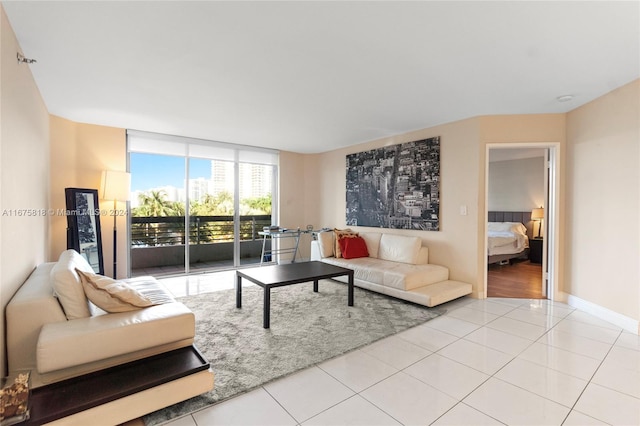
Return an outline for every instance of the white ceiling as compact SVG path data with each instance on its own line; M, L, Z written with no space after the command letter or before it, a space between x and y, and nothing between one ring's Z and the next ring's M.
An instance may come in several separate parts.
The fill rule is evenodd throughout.
M6 2L2 2L25 56L38 60L31 69L50 113L76 121L309 153L325 151L479 115L566 112L640 77L640 7L638 1L624 2L391 2L126 2ZM570 94L575 98L560 104L555 97Z

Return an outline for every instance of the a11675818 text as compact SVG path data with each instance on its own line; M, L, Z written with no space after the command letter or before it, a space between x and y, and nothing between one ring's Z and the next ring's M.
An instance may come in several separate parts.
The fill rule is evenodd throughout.
M104 216L127 216L127 209L97 209L93 210L81 209L72 210L64 209L24 208L26 209L2 209L2 217L31 217L54 216L79 216L83 215Z

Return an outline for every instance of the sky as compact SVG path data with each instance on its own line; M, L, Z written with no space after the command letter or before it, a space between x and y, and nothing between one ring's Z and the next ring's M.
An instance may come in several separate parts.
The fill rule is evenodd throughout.
M130 158L131 186L131 191L145 191L154 188L166 186L173 186L179 188L184 186L185 161L184 157L177 157L149 154L131 153ZM190 169L190 178L196 178L203 177L207 179L211 179L211 160L195 159L191 159L189 167Z

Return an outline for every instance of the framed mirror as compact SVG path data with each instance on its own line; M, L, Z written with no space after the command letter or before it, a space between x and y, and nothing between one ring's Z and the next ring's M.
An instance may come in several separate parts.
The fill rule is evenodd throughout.
M97 274L104 275L104 270L101 235L100 218L100 211L98 201L98 191L94 189L65 188L65 194L67 214L67 249L74 249L84 257L92 267Z

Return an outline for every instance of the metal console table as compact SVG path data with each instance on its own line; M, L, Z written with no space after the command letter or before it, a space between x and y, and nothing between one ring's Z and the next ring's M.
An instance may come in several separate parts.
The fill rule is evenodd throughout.
M293 255L291 263L295 263L301 234L304 234L314 232L311 230L306 230L296 229L294 230L283 228L276 230L261 231L257 233L263 237L263 242L260 266L265 262L265 256L269 256L273 261L273 256L288 253L292 253ZM281 239L284 238L294 238L294 243L293 247L287 247L283 248L279 247L275 248L273 243L275 239ZM271 248L267 250L266 246L267 238L272 240Z

